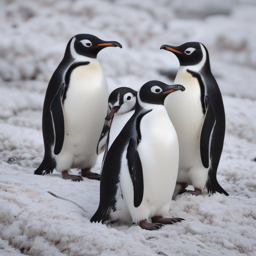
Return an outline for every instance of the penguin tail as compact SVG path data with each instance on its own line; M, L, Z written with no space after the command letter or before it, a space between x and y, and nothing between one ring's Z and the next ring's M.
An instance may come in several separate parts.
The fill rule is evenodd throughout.
M227 196L229 196L229 194L221 187L216 178L217 177L211 178L208 176L208 179L206 185L207 190L209 194L213 194L217 192L221 194L223 194Z
M51 161L46 161L45 157L44 159L40 165L34 172L35 175L43 175L52 173L54 168L56 167L56 164L52 163L55 161L49 160Z

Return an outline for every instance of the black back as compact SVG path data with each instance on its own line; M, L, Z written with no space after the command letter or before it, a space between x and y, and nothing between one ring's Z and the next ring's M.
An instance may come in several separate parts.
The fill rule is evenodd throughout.
M211 71L208 52L205 46L204 47L207 54L206 62L198 74L191 74L197 78L201 87L201 99L204 99L206 115L204 124L202 129L200 143L200 147L202 162L205 168L210 167L208 171L208 177L206 185L208 193L213 193L217 192L222 193L228 196L229 195L220 185L217 180L217 171L221 155L223 148L225 133L225 113L224 106L221 93L218 85Z
M52 158L51 149L54 143L55 138L54 137L54 129L52 121L51 110L51 104L54 98L61 87L64 83L64 88L66 88L65 80L65 76L67 71L71 65L74 60L70 52L70 47L71 39L66 47L66 51L63 59L53 74L49 82L44 102L43 111L42 126L44 142L45 151L45 155L43 160L41 164L34 173L37 174L45 174L52 172L56 165L54 158Z

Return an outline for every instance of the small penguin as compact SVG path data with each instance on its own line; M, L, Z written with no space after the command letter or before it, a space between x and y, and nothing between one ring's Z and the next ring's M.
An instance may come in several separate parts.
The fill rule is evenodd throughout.
M46 93L43 110L43 125L42 123L45 151L44 159L41 164L34 173L39 175L48 174L52 172L54 168L61 173L63 178L78 181L82 180L82 176L73 175L68 174L71 168L81 168L81 175L91 179L100 179L100 175L89 171L95 165L97 158L97 145L104 123L104 118L108 109L107 103L108 97L108 92L107 83L102 69L97 59L98 52L107 47L111 46L123 48L120 43L113 41L104 41L90 34L80 34L71 38L67 45L64 57L55 71L49 83Z
M109 114L106 118L107 121L112 120L111 125L111 127L109 135L109 140L107 144L107 151L111 145L127 122L135 112L136 98L137 92L134 90L128 87L122 87L116 89L110 94L108 102L109 102L110 113Z
M217 192L222 193L228 196L228 194L220 185L217 180L217 170L223 147L225 131L225 112L222 97L217 83L211 72L208 50L202 43L196 42L188 42L177 47L166 45L162 45L160 49L164 49L175 54L180 63L180 67L176 76L174 83L182 84L186 89L185 93L173 96L169 95L165 102L165 106L176 130L178 135L180 150L179 172L177 182L177 193L187 192L185 188L189 185L193 185L195 189L191 194L200 195L205 186L210 194Z
M109 112L109 113L105 119L107 121L111 121L110 128L106 134L105 132L105 136L107 136L107 140L105 144L105 150L102 165L103 166L106 155L113 142L116 138L129 119L130 119L134 112L135 111L136 99L137 92L134 90L128 87L121 87L116 89L110 94L108 102L110 111Z
M125 124L133 114L135 109L136 99L137 92L129 87L121 87L116 89L110 94L108 102L109 108L109 112L105 120L105 125L104 125L100 140L99 140L97 152L102 152L105 150L105 155L109 147L108 138L109 138L110 122L112 126L110 140L112 142L119 133ZM117 113L115 120L116 121L112 121L115 113Z
M176 182L178 170L179 154L179 147L176 132L163 105L167 95L178 90L184 91L184 87L180 85L168 85L158 81L149 81L141 87L137 94L137 101L134 113L117 136L115 136L109 144L109 148L102 169L102 175L100 187L100 203L98 209L91 219L91 222L100 222L121 220L122 221L132 221L139 224L141 228L149 230L156 230L160 228L165 224L171 224L184 220L180 218L162 218L169 212L172 195ZM128 108L121 106L119 110ZM151 217L152 223L148 222ZM112 125L110 131L111 136Z

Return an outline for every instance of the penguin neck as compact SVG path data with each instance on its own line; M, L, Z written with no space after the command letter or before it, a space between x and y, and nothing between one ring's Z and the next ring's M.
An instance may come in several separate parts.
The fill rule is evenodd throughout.
M165 109L164 106L165 105L157 104L152 104L144 102L141 101L140 97L136 98L138 99L137 104L139 106L136 106L137 109L141 108L147 111L162 111L160 110Z

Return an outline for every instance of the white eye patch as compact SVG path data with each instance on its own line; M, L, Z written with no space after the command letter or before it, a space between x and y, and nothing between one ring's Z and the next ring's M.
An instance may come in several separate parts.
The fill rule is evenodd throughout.
M135 96L131 93L130 92L126 93L123 97L123 102L125 102L130 100Z
M185 54L190 55L196 50L195 48L191 47L187 48L184 52Z
M161 93L163 91L161 87L157 86L152 86L151 88L151 92L155 93L156 94Z
M89 47L92 46L92 42L91 41L87 39L84 39L80 41L85 47Z

